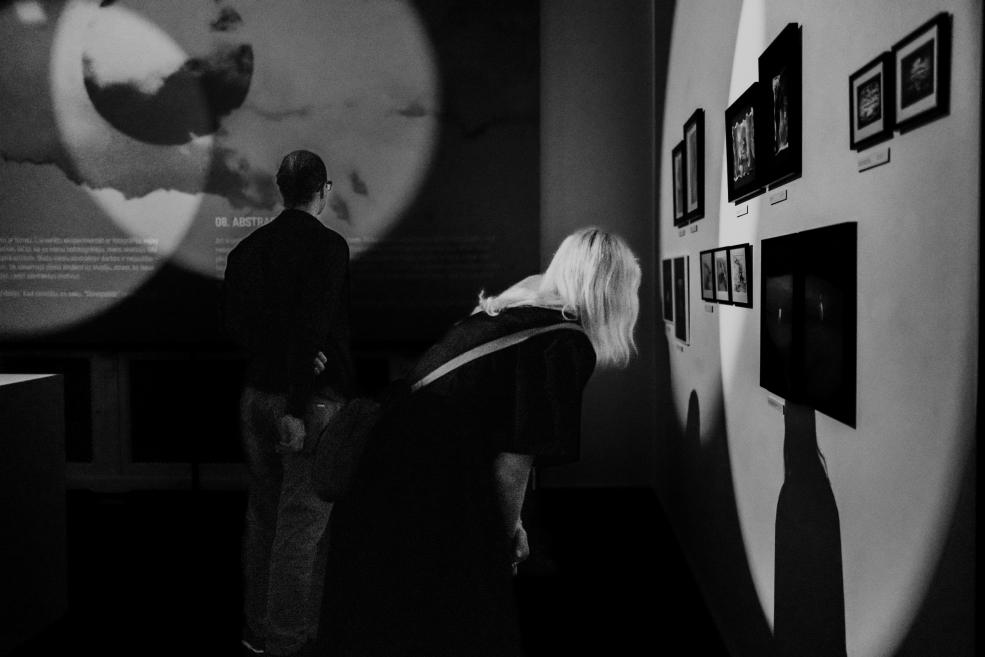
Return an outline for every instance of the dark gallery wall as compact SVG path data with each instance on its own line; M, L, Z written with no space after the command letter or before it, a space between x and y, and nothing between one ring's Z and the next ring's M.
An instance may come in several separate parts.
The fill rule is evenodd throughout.
M640 319L637 332L640 354L625 371L597 371L589 384L585 399L581 462L543 473L543 482L552 485L649 485L652 481L655 379L654 253L653 246L655 223L653 162L654 75L664 75L667 60L654 59L654 24L661 42L667 41L674 3L653 3L647 0L608 2L601 0L544 0L541 4L541 222L542 261L545 265L564 236L580 226L597 225L623 234L638 256L643 273Z
M655 261L689 255L689 339L678 340L670 324L654 338L658 409L669 408L655 430L655 483L727 642L735 654L783 653L791 627L819 628L838 639L826 654L872 655L973 654L974 472L979 318L980 171L982 3L974 0L924 1L689 0L675 8L662 116L658 114L658 251ZM857 224L856 425L852 427L820 412L788 404L760 386L762 240L847 222ZM790 21L802 26L803 88L803 173L779 188L787 198L771 205L772 190L738 205L749 209L742 217L726 198L724 109L758 78L757 58ZM941 11L953 16L950 113L878 145L890 152L889 164L859 172L859 154L849 148L848 76ZM698 107L705 109L705 216L682 232L672 224L671 148L682 139L682 126ZM699 255L703 250L744 243L753 245L753 309L707 303L701 299Z

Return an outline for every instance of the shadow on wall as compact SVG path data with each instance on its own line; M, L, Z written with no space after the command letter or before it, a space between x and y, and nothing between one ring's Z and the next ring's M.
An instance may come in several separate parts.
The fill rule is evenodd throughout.
M766 656L772 651L771 632L754 587L741 534L733 487L727 439L721 419L702 433L700 402L696 391L692 391L689 398L686 426L682 430L674 420L673 403L669 400L662 448L663 460L659 485L664 505L707 603L731 654ZM669 371L667 379L659 389L670 390Z
M844 657L846 652L845 609L839 514L822 455L817 442L815 409L787 401L784 411L784 479L777 504L775 538L774 653L777 657Z

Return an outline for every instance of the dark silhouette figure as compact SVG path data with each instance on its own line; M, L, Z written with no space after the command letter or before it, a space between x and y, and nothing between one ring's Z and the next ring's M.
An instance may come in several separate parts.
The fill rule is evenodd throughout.
M814 408L788 402L785 408L784 464L785 475L777 506L775 545L775 601L774 644L776 657L841 657L846 656L844 592L839 517L836 502L827 476L826 465L817 444Z

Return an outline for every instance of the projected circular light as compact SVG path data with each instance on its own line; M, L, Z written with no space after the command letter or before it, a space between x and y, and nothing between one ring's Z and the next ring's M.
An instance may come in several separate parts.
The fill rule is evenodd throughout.
M118 4L101 6L93 2L74 0L66 5L58 24L51 55L51 96L61 139L78 181L101 209L120 228L134 238L146 240L159 263L176 251L193 221L201 200L201 180L211 158L212 138L205 128L201 137L188 129L207 127L212 114L204 92L187 83L183 93L170 91L192 60L183 48L156 24L143 15ZM143 281L130 280L130 288Z

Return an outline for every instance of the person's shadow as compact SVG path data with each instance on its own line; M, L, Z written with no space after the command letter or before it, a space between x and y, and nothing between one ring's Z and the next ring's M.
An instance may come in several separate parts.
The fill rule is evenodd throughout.
M775 545L775 596L773 641L776 657L842 657L846 655L844 590L839 517L837 506L827 474L826 464L817 444L814 408L787 402L784 413L784 457L785 475L777 506Z

